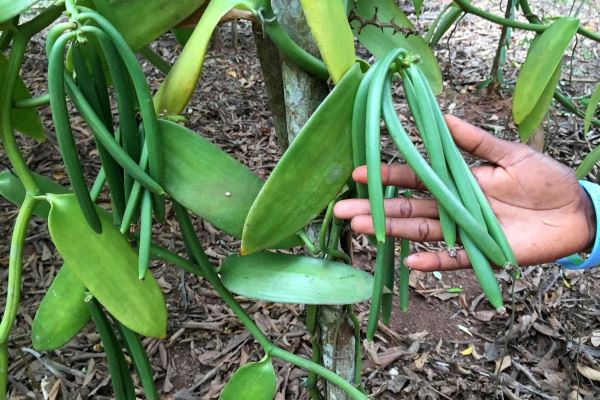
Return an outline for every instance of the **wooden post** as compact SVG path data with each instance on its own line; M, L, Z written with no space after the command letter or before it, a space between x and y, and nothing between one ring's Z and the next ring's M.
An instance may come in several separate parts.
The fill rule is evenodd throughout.
M351 323L344 306L319 306L317 321L318 328L315 333L320 340L321 360L323 365L349 381L354 377L355 340ZM301 129L329 92L326 82L312 76L294 64L281 57L282 61L281 73L283 85L287 134L288 139L291 144ZM300 0L272 0L274 10L279 21L294 41L315 56L319 56L318 49L312 38L301 7ZM324 398L328 400L350 400L346 393L324 381ZM312 227L318 238L318 226Z

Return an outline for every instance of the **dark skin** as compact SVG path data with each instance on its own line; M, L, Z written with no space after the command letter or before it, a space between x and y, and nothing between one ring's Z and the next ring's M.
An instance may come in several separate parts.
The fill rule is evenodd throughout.
M591 200L579 184L573 170L523 144L503 140L448 114L445 119L458 147L480 159L485 160L485 164L472 168L473 173L496 214L520 265L534 265L552 261L591 247L595 236L596 220ZM437 203L433 200L398 198L384 201L388 235L415 241L443 241L438 215ZM450 257L447 251L413 253L404 260L409 268L428 272L471 268L466 254L461 249L455 257ZM352 230L364 234L373 234L369 203L367 199L347 199L335 204L334 213L338 218L351 220ZM382 167L383 184L419 190L424 188L408 165L394 164ZM366 166L356 168L352 176L356 182L367 183Z

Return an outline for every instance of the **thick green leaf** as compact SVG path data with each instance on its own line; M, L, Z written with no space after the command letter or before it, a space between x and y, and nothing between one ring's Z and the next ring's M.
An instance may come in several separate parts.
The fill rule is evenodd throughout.
M5 0L0 3L0 23L7 21L16 16L27 10L40 1L41 0Z
M422 8L423 2L423 0L412 0L413 5L415 10L415 13L418 17L420 14L420 12Z
M32 346L38 350L52 350L63 346L85 326L90 319L88 308L84 301L86 289L82 282L67 266L63 265L48 289L36 313L32 327Z
M373 290L373 277L366 272L342 263L310 257L271 253L258 253L248 256L230 256L224 260L221 271L221 275L223 283L227 289L237 294L260 300L284 303L307 304L350 304L360 302L370 298Z
M205 56L210 38L220 19L231 9L235 7L253 8L257 0L221 0L219 1L211 1L193 31L180 55L154 97L155 106L158 112L172 115L181 113L191 97L195 89L202 70Z
M11 117L14 129L29 137L41 142L45 141L44 131L41 120L36 109L13 109L11 112ZM18 77L13 94L13 100L18 100L27 99L32 97L22 79ZM5 73L8 66L8 59L0 52L0 76L4 76ZM0 85L0 92L5 88Z
M574 18L566 17L557 20L538 37L529 49L526 59L521 68L515 87L513 99L513 119L516 124L520 124L532 111L537 104L562 59L563 55L579 26L579 21Z
M41 302L34 319L32 329L32 340L34 348L38 350L49 350L59 348L69 341L86 323L90 317L83 298L85 291L85 287L77 277L64 265L56 276ZM20 206L25 198L25 189L19 179L6 169L0 173L0 195L15 205ZM48 178L34 173L34 178L43 193L52 193L59 194L70 193L69 189L62 186ZM41 201L34 211L34 214L47 220L50 209L49 203Z
M223 389L219 398L221 400L272 400L275 395L276 387L276 375L270 357L265 356L261 361L248 363L241 367L231 376Z
M335 196L350 176L352 169L351 130L351 116L355 94L362 77L358 62L344 77L313 114L280 160L255 200L246 219L242 236L242 254L248 254L271 247L282 238L297 232L313 219Z
M598 83L593 92L586 108L584 120L584 135L588 132L593 118L598 105L600 101L600 83Z
M100 13L113 22L123 35L134 52L150 43L185 19L206 2L206 0L180 0L176 1L154 0L112 0L110 3L110 15L99 9Z
M393 20L395 24L403 28L414 29L414 26L410 20L402 10L398 6L395 0L357 0L355 7L355 13L368 20L372 20L376 16L379 22L387 23ZM390 28L383 28L389 30L391 34L394 31Z
M382 29L372 25L368 25L359 30L360 25L356 20L351 24L359 40L375 57L380 58L396 47L403 48L413 54L419 55L422 61L419 65L426 77L435 95L442 92L443 87L441 74L437 60L431 49L423 38L417 35L411 35L405 36L391 28ZM375 11L377 7L377 21L385 23L392 21L401 28L414 29L413 25L399 8L393 0L358 0L355 7L356 14L367 19L372 19L375 15Z
M594 167L600 160L600 145L592 150L584 159L578 167L576 173L578 179L584 179L586 176Z
M530 135L534 133L537 127L542 123L552 101L561 73L561 64L559 64L556 69L538 101L538 102L528 115L525 118L518 127L519 136L521 141L525 142L529 139Z
M240 238L245 220L249 210L264 183L248 169L219 148L194 132L178 124L159 119L159 129L164 160L164 173L161 185L171 197L194 213L230 235ZM297 246L303 242L292 233L286 240L279 240L279 246L285 248Z
M87 224L74 194L65 194L61 195L47 194L46 197L51 205L48 224L51 237L63 260L87 288L110 313L124 325L136 332L146 336L164 338L166 334L167 315L163 295L157 283L149 271L143 280L138 279L138 267L137 253L133 250L128 241L112 223L109 215L98 206L98 211L102 225L102 234L97 234Z
M356 58L352 31L349 25L343 3L339 1L301 0L303 11L312 34L318 46L319 50L334 83L338 82L346 72L354 63Z
M19 179L8 170L0 171L0 195L10 202L20 207L25 197L25 188ZM51 193L60 194L69 193L70 190L46 177L35 173L33 173L34 180L35 180L42 193ZM50 205L46 202L40 202L34 210L34 214L42 218L46 219L50 210Z

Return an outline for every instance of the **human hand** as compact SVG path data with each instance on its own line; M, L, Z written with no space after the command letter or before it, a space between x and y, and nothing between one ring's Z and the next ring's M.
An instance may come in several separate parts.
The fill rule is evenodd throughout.
M490 163L471 168L473 173L496 215L520 265L532 265L551 261L583 250L593 243L595 235L595 217L592 203L585 191L580 186L573 170L523 144L502 140L453 116L446 115L445 120L458 147ZM427 199L397 198L385 201L386 225L386 234L414 241L443 241L436 201ZM452 258L447 251L437 252L418 252L407 257L404 262L409 268L423 271L452 270L471 267L466 254L462 249ZM374 234L368 199L347 199L335 204L334 213L340 219L351 219L351 226L354 231L365 234ZM410 189L424 190L423 186L408 165L382 165L382 183ZM356 182L367 183L366 165L354 169L353 178Z

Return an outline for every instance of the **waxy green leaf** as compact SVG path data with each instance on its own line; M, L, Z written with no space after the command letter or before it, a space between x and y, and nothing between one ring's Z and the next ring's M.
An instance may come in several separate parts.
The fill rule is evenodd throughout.
M588 132L595 112L600 102L600 83L598 83L595 88L591 96L587 105L585 114L584 119L584 135Z
M54 279L43 298L34 317L31 334L33 347L38 350L53 350L63 346L85 326L90 319L90 315L87 307L84 302L86 289L82 282L71 270L67 265L63 265Z
M391 50L398 47L406 49L409 53L418 55L422 61L419 65L426 77L435 95L442 93L442 78L440 69L434 54L423 38L415 34L406 36L391 27L382 29L376 26L368 25L361 28L359 23L355 20L352 24L355 34L361 43L377 58L382 57ZM413 30L414 26L393 0L358 0L355 7L356 14L363 18L371 20L376 14L378 22L387 23L394 22L399 28Z
M413 6L415 10L415 13L418 17L420 14L420 12L423 5L423 0L412 0Z
M50 350L58 348L65 344L84 327L90 317L87 307L84 302L85 287L78 277L70 271L68 267L63 265L48 289L35 315L32 327L32 344L38 350ZM25 197L25 189L19 179L6 169L0 173L0 195L13 204L21 206ZM34 173L34 178L42 193L50 193L59 194L70 193L69 189L62 186L48 178ZM36 215L47 220L50 209L50 204L46 202L40 202L34 211Z
M133 250L128 241L112 223L109 214L97 207L102 226L102 234L97 234L87 224L74 194L65 194L61 195L47 194L46 197L51 205L48 224L51 238L64 261L85 286L112 315L124 325L136 332L146 336L165 338L167 317L163 294L153 276L147 271L144 281L138 279L138 267L137 253Z
M353 35L346 16L346 12L342 1L301 0L302 8L308 24L324 61L334 83L337 83L354 63L356 58L355 53Z
M559 64L556 69L534 108L531 111L519 125L518 128L519 137L522 142L526 142L535 131L538 126L542 123L552 101L561 73L561 64Z
M11 118L14 129L40 142L46 141L45 135L41 120L36 109L32 108L33 109L11 109ZM32 97L21 77L17 78L13 94L13 100L19 100L28 99ZM0 77L4 76L8 66L8 61L6 57L0 53ZM0 86L0 91L4 90L4 86Z
M0 3L0 23L5 22L27 10L40 1L41 0L6 0L1 2Z
M191 130L170 121L159 120L159 129L164 158L164 177L160 183L171 197L194 213L227 233L237 237L241 237L243 222L255 198L263 185L262 181L248 169L218 147Z
M231 376L223 389L219 398L221 400L272 400L275 395L276 387L276 375L270 357L266 356L258 362L251 362L246 364L241 367Z
M113 0L109 2L110 8L110 15L102 10L97 10L106 18L110 20L120 31L133 51L136 51L150 43L185 19L206 2L206 0L182 0L165 2L164 0Z
M23 203L25 196L25 189L18 177L8 170L0 171L0 195L10 202L18 206L19 206ZM40 189L42 193L49 193L62 194L71 192L68 188L60 185L49 178L35 173L33 173L34 180ZM34 210L34 214L42 218L47 219L50 209L50 205L46 202L40 202Z
M313 219L335 196L350 176L352 168L351 131L351 117L355 95L362 77L358 62L344 77L312 115L276 166L254 202L246 219L242 236L242 254L248 254L271 247L280 240L298 231Z
M229 290L237 294L260 300L284 303L309 304L350 304L360 302L370 298L373 290L373 277L366 272L342 263L310 257L271 253L257 253L249 256L231 256L225 259L220 272L224 286Z
M171 197L194 213L230 235L241 238L243 225L249 211L264 182L244 166L219 148L194 132L178 124L164 120L159 120L159 129L164 159L164 175L160 183ZM279 240L279 246L285 248L300 245L302 241L293 233L285 240Z
M199 21L180 55L154 97L155 108L159 113L170 114L180 114L191 97L195 89L201 73L209 41L221 17L234 7L251 8L256 4L256 0L221 0L210 2Z
M578 179L584 179L588 173L590 173L595 166L600 160L600 145L594 148L591 152L587 154L585 158L577 168L576 173Z
M557 20L540 35L535 40L529 50L518 76L513 95L513 119L516 124L520 124L533 110L537 105L562 59L563 55L579 26L579 20L568 17Z

